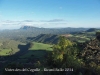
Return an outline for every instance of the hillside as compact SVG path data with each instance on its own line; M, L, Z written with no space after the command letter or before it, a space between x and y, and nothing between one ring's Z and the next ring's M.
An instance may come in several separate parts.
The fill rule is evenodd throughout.
M12 40L9 39L8 41L4 40L1 40L0 43L1 46L0 46L2 50L1 49L0 56L1 54L0 60L0 64L4 64L2 65L0 65L2 67L6 67L5 64L6 64L8 68L12 68L14 63L15 68L17 67L21 67L21 69L24 65L25 68L31 67L30 68L38 67L40 63L43 66L38 68L43 68L45 66L50 67L52 66L46 64L51 64L49 63L50 61L52 65L56 64L57 62L52 63L54 62L50 59L53 59L50 57L49 59L49 54L51 55L53 55L49 53L53 53L53 51L57 50L58 52L54 52L57 53L58 53L57 56L60 53L64 54L63 53L63 52L59 52L58 50L60 50L61 47L58 47L62 44L59 44L59 46L55 46L59 43L57 43L59 39L57 38L61 35L45 34L41 34L35 37L28 37L27 39L23 39L28 41L32 44L31 47L29 43L24 44L20 42ZM79 58L80 58L84 61L81 62L84 62L86 68L87 67L87 69L89 65L89 69L92 67L92 69L96 69L93 67L97 67L95 66L99 67L100 63L100 34L98 31L96 34L96 38L89 41L88 42L80 43L74 42L78 45L66 47L66 50L70 51L73 50L72 52L72 54L74 50L79 50L79 52L76 52L75 57L77 56L77 61L73 58L69 56L65 56L63 59L67 59L62 61L64 62L62 62L55 66L62 66L63 63L66 63L67 64L66 68L69 64L71 68L71 65L73 65L73 67L80 65L78 64L76 64L82 60L78 59ZM67 38L71 38L73 37L75 41L75 39L79 40L79 38L81 38L83 34L77 35L79 37L74 36L75 34L71 35L73 34L65 34L60 36L65 36L66 38L65 37L66 42L69 42L70 45L71 41L70 39L70 41L66 40ZM88 70L85 68L83 68L84 66L83 64L81 68L83 70L79 70L80 68L79 66L76 72L75 71L76 75L81 75L79 74L77 73L83 73L81 74L86 75L85 72L87 73L87 71L92 73L92 70ZM14 51L17 49L15 48L20 49L16 51L18 52L12 53L10 52L13 50ZM96 71L93 71L93 73L97 73L96 72L99 69L97 68ZM12 49L12 44L15 46ZM47 58L49 61L49 62L47 61L46 62ZM8 42L10 41L13 43L10 43ZM56 55L54 55L55 59L56 57ZM56 49L56 47L59 48L59 49ZM66 57L69 57L68 60ZM24 72L27 74L29 73ZM2 70L1 68L0 72ZM6 73L5 70L4 73ZM21 73L21 74L25 75L22 73ZM70 74L71 73L67 74L70 75ZM43 43L38 43L41 42ZM74 44L73 41L72 43ZM63 50L62 48L61 51ZM65 53L66 53L66 51L64 52ZM43 74L46 75L48 74ZM61 57L62 59L62 55ZM18 73L20 73L19 71ZM58 75L57 73L56 75ZM35 41L37 42L34 42ZM44 44L45 43L47 44ZM53 45L54 44L56 45ZM70 62L67 62L68 61ZM18 66L15 66L16 65Z
M4 30L0 31L0 36L1 34L0 38L8 38L16 40L20 40L22 43L24 40L25 39L28 37L35 37L41 34L50 34L59 35L71 33L82 32L87 30L89 28L68 28L70 27L66 28L41 28L29 26L24 26L19 29L8 30Z
M51 53L55 50L59 50L63 47L58 47L62 44L57 45L59 40L59 36L64 36L66 41L63 42L67 42L64 44L70 43L75 44L75 45L67 47L66 46L66 50L71 51L72 49L72 54L74 50L76 50L80 52L76 52L77 58L81 58L83 61L85 65L85 67L90 66L98 66L100 62L100 33L96 31L100 31L94 29L92 30L90 29L86 31L82 31L69 33L63 33L67 30L59 29L54 29L53 33L50 33L48 29L46 32L46 29L47 28L41 28L29 27L25 26L27 27L22 27L21 29L17 30L11 30L1 31L0 34L3 34L0 37L0 67L2 68L7 66L5 66L6 64L9 68L13 67L13 64L17 65L17 67L22 67L24 66L26 68L30 67L31 68L38 67L37 63L38 64L41 63L41 65L42 65L48 66L46 65L48 64L46 60L48 59L49 53ZM66 63L68 67L68 65L75 65L73 66L74 68L76 64L77 66L77 62L79 62L79 60L75 61L75 64L74 62L74 58L70 57L68 59L65 57L63 58L67 60L63 60L63 61L60 65L64 62L65 63ZM84 75L83 71L85 71L88 69L82 69L82 72L79 70L75 73L79 72L78 73L80 72ZM66 53L66 51L65 52L61 52L57 51L59 52L54 52L56 53L60 54L58 53ZM53 62L51 59L52 59L50 56L50 62ZM62 32L61 34L60 30L62 30ZM69 61L68 63L66 62L64 61ZM56 58L56 55L53 56ZM75 75L79 75L81 74L77 74ZM53 65L55 65L54 64L50 63ZM24 72L27 74L29 73ZM59 66L59 64L58 65L55 66ZM42 66L43 69L44 66ZM95 67L91 68L94 69L94 68ZM90 72L92 72L91 69ZM21 73L21 74L25 75L22 73ZM58 31L60 32L55 32ZM21 43L24 42L26 43ZM62 48L61 51L63 50ZM57 47L58 49L56 49ZM54 62L56 63L58 62ZM71 62L72 64L70 64ZM84 67L83 65L82 67ZM41 34L42 33L44 34ZM62 59L62 56L61 57ZM15 67L16 69L16 66ZM0 70L1 71L2 69Z
M86 31L87 32L92 32L98 30L95 28L91 28Z
M56 44L58 41L59 36L58 35L48 34L41 34L35 37L28 37L27 40L29 41L33 41L45 43L50 43L48 44L52 43L50 44Z
M91 70L93 71L89 73L95 72L94 73L93 75L95 74L95 75L99 75L100 73L100 38L97 37L100 37L100 32L97 32L96 34L96 38L91 40L88 42L84 43L80 45L81 49L82 50L80 55L79 56L85 61L85 65L88 66L89 70L93 69ZM99 74L96 74L97 72ZM90 73L90 75L91 75L91 74Z
M60 36L65 36L66 38L67 39L68 39L75 42L83 42L90 41L90 39L94 39L95 37L95 35L96 31L92 31L90 32L84 31L86 32L82 31L84 32L78 32L74 33L70 34L72 33L68 34L70 33L56 35L54 34L41 34L35 37L28 37L25 39L29 42L33 41L45 43L57 44L59 37Z

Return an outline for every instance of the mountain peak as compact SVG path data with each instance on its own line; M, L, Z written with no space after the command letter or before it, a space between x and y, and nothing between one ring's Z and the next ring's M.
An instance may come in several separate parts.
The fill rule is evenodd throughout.
M19 29L30 29L37 28L39 27L29 26L25 26L27 25L23 26Z

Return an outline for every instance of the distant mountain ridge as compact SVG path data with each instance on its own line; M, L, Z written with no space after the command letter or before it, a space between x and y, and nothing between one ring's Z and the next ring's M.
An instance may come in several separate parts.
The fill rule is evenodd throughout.
M90 28L73 28L69 27L65 28L42 28L31 26L23 26L19 29L11 30L4 30L0 32L1 37L0 35L1 38L7 37L5 38L15 38L13 39L18 38L24 38L31 37L35 37L41 34L51 34L56 35L69 34L73 34L77 32L82 32L87 30Z
M62 34L73 33L78 32L82 32L88 30L90 28L73 28L69 27L65 28L42 28L31 26L24 26L22 27L18 30L26 32L24 31L28 31L27 32L39 35L42 34L55 34L57 35Z
M46 28L40 27L42 28L31 26L23 26L19 29L31 29L29 30L33 29L44 30L44 29L47 30L59 30L65 32L63 31L73 32L76 31L74 32L79 31L85 31L89 29L90 28L75 28L71 27L61 28Z
M92 32L98 30L95 28L91 28L86 31L88 32Z
M23 26L19 29L30 29L37 28L39 27L29 26Z

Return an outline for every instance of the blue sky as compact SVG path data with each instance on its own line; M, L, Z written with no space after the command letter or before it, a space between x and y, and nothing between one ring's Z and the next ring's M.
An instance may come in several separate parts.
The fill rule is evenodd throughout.
M100 0L0 0L0 29L17 29L24 25L27 25L39 27L51 28L56 27L88 27L96 27L96 28L100 27Z

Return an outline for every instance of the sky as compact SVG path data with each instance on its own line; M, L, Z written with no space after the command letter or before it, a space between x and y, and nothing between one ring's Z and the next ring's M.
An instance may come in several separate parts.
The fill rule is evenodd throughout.
M100 28L100 0L0 0L0 29L18 29L22 26L26 25L38 27L51 28L56 28L63 27L61 28L68 27L76 27L74 28L82 27L86 28L90 27L90 28L94 27L96 28Z

